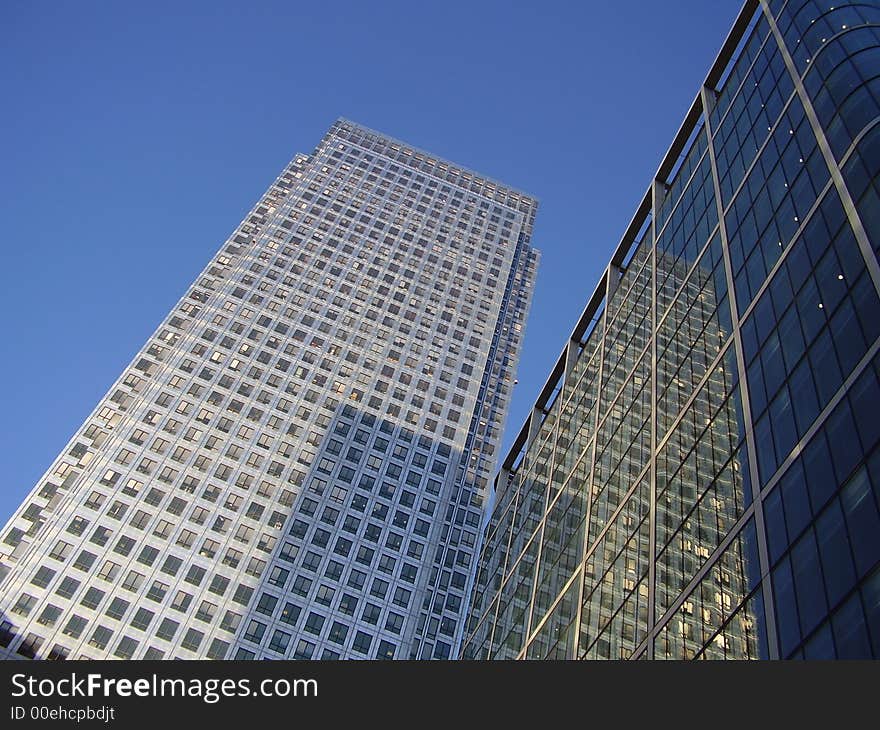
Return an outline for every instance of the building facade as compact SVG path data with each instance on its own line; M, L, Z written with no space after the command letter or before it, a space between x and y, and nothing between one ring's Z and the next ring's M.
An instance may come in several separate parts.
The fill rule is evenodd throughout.
M812 0L747 1L495 481L497 497L484 542L462 656L469 658L879 658L880 648L880 265L880 3Z
M529 244L537 204L531 197L343 119L338 120L311 155L297 155L272 184L96 407L2 531L0 605L2 655L11 658L444 658L457 655L479 544L481 517L492 477L537 264L537 253Z

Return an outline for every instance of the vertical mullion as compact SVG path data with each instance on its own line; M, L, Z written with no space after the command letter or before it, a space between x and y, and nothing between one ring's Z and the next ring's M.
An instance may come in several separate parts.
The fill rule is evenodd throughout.
M715 97L715 91L703 85L701 92L703 115L714 193L719 219L719 234L733 328L733 345L738 373L738 384L744 422L745 441L749 464L749 472L757 538L762 590L765 607L765 620L767 627L769 658L778 658L775 614L769 570L769 560L764 521L763 503L760 497L760 487L754 431L750 407L750 399L744 359L739 314L728 243L728 239L713 137L710 121L710 114Z

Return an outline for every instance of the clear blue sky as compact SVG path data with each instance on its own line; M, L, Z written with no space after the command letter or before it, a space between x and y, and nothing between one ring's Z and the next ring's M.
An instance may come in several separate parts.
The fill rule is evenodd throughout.
M742 4L732 0L554 1L330 2L93 2L6 0L0 6L0 94L0 214L3 267L0 441L0 521L5 521L177 299L293 154L310 151L333 120L342 115L528 192L541 200L534 237L542 257L505 444L514 437L678 128Z

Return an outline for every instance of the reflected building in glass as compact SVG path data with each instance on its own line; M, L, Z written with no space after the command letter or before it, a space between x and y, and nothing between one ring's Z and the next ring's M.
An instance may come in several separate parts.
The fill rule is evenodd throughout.
M335 122L311 155L297 155L260 199L121 375L0 533L0 655L12 658L370 658L448 658L458 652L479 545L481 518L493 474L539 255L529 244L537 203L525 194L346 120Z
M747 1L497 477L493 513L487 525L462 655L466 658L880 658L880 266L880 6L877 2Z

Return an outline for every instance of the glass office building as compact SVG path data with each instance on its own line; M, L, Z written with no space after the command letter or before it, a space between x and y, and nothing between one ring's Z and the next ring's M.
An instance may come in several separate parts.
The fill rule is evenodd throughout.
M462 655L467 658L880 658L880 266L880 4L873 2L750 0L744 7L496 478L495 507L487 528Z
M498 447L537 265L537 253L529 244L537 203L529 196L346 120L338 120L311 155L297 155L252 209L96 407L0 533L0 653L8 658L447 658L458 652L479 544L481 518L498 457Z

